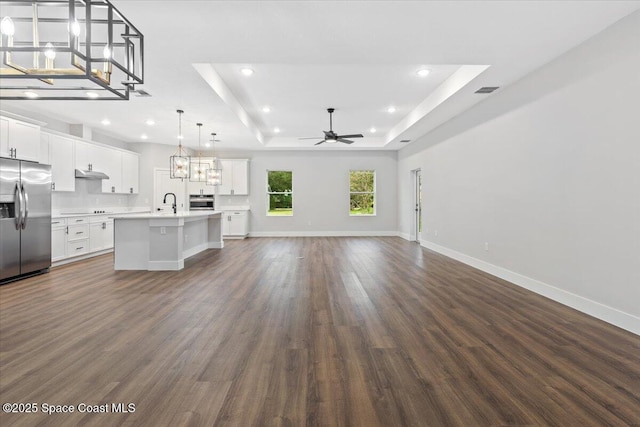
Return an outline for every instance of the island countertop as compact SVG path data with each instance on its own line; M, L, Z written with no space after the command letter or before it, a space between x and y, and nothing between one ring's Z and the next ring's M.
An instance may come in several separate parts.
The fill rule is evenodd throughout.
M108 215L112 218L117 219L125 219L129 220L136 219L163 219L180 218L184 219L191 218L201 218L214 215L222 215L223 212L218 210L208 210L204 211L187 211L179 212L175 214L171 212L157 212L147 213L125 214L120 214Z

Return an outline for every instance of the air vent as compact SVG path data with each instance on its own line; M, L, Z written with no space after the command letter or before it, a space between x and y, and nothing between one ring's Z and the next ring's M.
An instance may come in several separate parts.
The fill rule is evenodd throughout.
M498 89L500 87L482 87L479 89L474 93L484 94L491 93Z
M141 97L151 97L151 94L150 94L144 90L140 89L132 91L137 95L134 96Z
M411 141L412 140L406 139L404 139L402 140L398 141L401 143L407 143Z

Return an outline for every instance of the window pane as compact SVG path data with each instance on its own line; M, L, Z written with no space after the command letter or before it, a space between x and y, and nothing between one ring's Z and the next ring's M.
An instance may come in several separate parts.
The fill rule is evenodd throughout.
M370 170L371 171L355 171L351 170L350 173L350 192L374 192L374 180L375 172Z
M292 171L267 171L268 189L268 210L267 215L272 216L293 216L292 176Z
M292 171L268 171L268 192L290 192L292 189Z
M374 194L350 194L350 215L374 215Z

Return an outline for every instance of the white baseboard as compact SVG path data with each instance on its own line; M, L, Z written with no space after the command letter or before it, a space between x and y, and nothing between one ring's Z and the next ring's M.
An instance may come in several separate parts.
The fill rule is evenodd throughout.
M205 242L188 249L183 251L183 260L201 252L208 249L209 247L209 242Z
M383 236L387 237L392 236L398 236L398 231L272 231L268 232L250 232L248 237L378 237Z
M184 267L184 260L180 260L176 261L149 261L147 271L171 271L182 270Z
M396 236L403 238L405 240L410 241L411 237L409 233L397 232Z
M87 253L82 255L68 258L62 259L52 262L51 268L56 267L86 259L113 252L113 247L108 249L102 250L94 252Z
M512 283L594 317L636 334L640 336L640 318L630 314L580 296L556 287L484 261L431 242L423 240L420 245L429 249Z

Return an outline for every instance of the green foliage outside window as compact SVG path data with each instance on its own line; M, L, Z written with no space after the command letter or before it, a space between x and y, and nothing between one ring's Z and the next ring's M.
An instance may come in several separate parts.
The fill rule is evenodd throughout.
M375 215L375 171L369 170L364 170L358 171L352 170L350 173L350 215Z
M268 187L267 189L269 201L268 214L270 216L293 216L292 175L292 171L267 171L267 181Z

